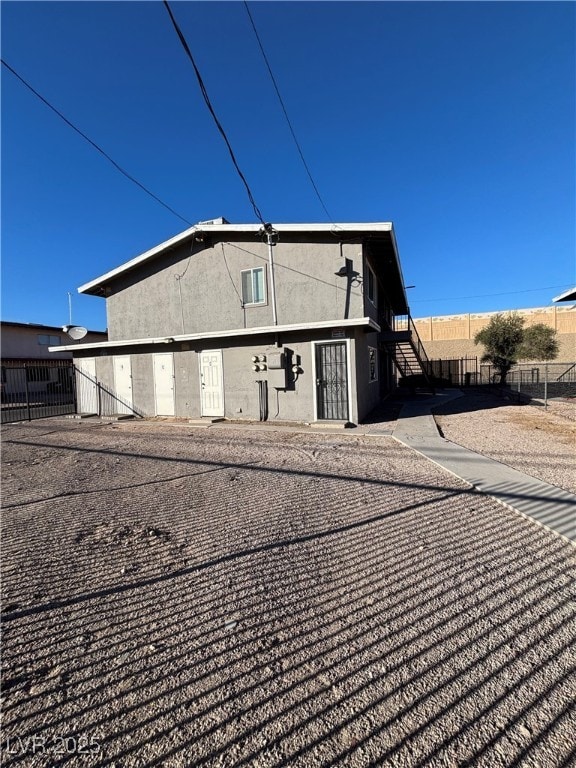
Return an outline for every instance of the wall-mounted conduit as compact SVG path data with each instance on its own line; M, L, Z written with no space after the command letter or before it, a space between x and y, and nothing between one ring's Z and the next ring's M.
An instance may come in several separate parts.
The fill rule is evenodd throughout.
M259 417L260 421L266 421L268 418L268 382L265 380L257 380L259 391Z

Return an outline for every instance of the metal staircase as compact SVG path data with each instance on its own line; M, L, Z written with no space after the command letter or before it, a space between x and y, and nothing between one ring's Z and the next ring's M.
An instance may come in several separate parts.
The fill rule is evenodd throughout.
M434 390L431 365L410 315L394 316L393 326L386 329L385 324L380 335L380 340L386 352L390 354L402 378L414 382L420 381ZM420 386L416 382L413 386Z

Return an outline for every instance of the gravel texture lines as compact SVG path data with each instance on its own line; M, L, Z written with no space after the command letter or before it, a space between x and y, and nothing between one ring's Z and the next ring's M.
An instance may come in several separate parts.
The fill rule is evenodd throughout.
M391 438L214 429L183 429L141 422L108 424L47 420L3 428L3 495L2 582L4 727L1 746L5 766L259 766L378 766L412 768L419 766L554 767L573 765L574 627L575 548L561 538L489 499Z
M433 412L436 422L445 438L464 447L508 465L527 474L576 494L576 404L565 401L551 402L547 410L542 406L513 404L495 396L475 393L471 393L449 403Z

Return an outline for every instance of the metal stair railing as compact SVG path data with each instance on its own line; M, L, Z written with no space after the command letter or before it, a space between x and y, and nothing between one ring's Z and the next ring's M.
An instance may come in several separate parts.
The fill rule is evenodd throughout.
M419 363L421 370L429 384L432 384L431 378L432 376L432 367L421 340L419 336L410 314L394 316L394 330L399 331L409 331L409 343Z
M404 352L398 345L394 345L394 361L400 373L404 377L409 376L411 372L411 368Z
M568 381L572 382L576 378L574 373L570 373L576 371L576 363L574 363L566 370L559 376L557 377L556 381ZM568 374L572 374L569 377Z

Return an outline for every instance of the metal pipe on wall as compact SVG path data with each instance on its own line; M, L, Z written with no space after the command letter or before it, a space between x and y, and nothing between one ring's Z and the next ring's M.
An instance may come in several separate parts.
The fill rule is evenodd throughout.
M273 253L273 248L276 244L277 233L270 224L264 225L264 230L267 239L269 259L270 280L271 302L272 306L273 322L274 326L278 324L277 319L277 314L275 288L274 260Z
M259 421L266 421L268 418L268 382L265 380L257 380L258 387L259 391Z
M262 416L263 412L262 399L262 382L261 380L257 380L258 387L259 393L259 420L261 421L263 420Z

